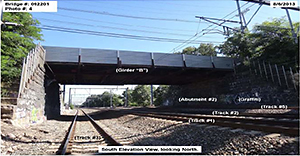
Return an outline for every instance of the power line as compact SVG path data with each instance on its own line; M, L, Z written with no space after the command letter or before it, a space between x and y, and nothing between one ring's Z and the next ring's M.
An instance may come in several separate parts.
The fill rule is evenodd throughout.
M165 21L174 22L180 22L195 23L199 23L196 21L194 21L182 19L178 19L162 18L147 17L137 16L127 15L115 14L107 12L92 11L88 10L74 9L70 8L58 7L58 9L67 11L80 12L90 13L103 15L119 17L128 18L138 19L153 20Z
M197 35L192 37L193 38L188 39L187 42L185 42L179 45L173 49L171 51L179 49L185 46L191 42L192 42L197 39L205 35L203 33L202 35L197 37ZM222 18L223 19L236 12L238 9L235 9L235 10L231 12ZM201 31L200 33L204 31L203 30L207 29L213 26L213 24L211 24L211 25ZM239 8L241 8L247 5L249 2L246 3ZM211 30L216 28L219 26L215 26L215 27L208 31L207 33L211 31ZM232 18L229 19L231 19L235 17L234 15ZM249 7L249 8L253 6L253 5Z
M190 13L195 14L193 13L200 11L198 10L194 11L190 11L190 8L189 10L183 9L169 9L172 7L164 7L163 9L159 9L147 7L144 7L148 5L144 5L142 6L138 6L138 8L140 8L144 10L146 9L147 10L152 10L150 11L154 10L162 12L169 13L173 11L174 12L186 13ZM122 3L120 4L121 3L115 4L117 3L111 3L111 1L107 1L103 4L109 4L117 6L123 6L131 8L137 8L137 6L130 5ZM188 5L188 6L190 7L194 7L199 9L199 7L205 7L205 6L198 6L192 5ZM168 3L159 1L159 4L161 4L161 6L167 6L162 4L169 4L171 3ZM185 6L187 6L187 5L187 4L179 5L181 4L175 4L176 5ZM142 3L146 3L150 1L145 1ZM175 5L174 4L173 4L170 5ZM153 2L152 0L151 2ZM207 5L206 8L207 7L208 7ZM223 6L222 8L224 8Z
M196 5L192 4L194 5L184 4L179 4L167 2L163 1L165 2L158 2L161 3L170 5L181 6L185 6L197 8L202 7L212 7L209 5L205 5L207 6L201 5L202 6L198 5ZM216 6L212 6L215 8L226 8L224 6L220 7Z
M209 28L213 26L215 24L212 24L210 25L206 28L202 30L202 31L195 34L195 36L193 36L187 40L176 47L170 51L170 52L174 50L174 51L187 45L188 44L192 43L193 42L197 39L205 35L204 34L204 33L200 36L197 37L198 34L204 31L204 30ZM233 11L228 14L221 19L223 19L227 17L237 11L239 9L237 9ZM248 2L246 3L239 8L241 8L248 4L250 2ZM215 26L215 27L209 30L208 32L209 32L216 28L218 26ZM161 59L167 55L167 54L163 55L158 59ZM229 19L232 19L234 17L236 17L234 16L231 18Z
M169 15L190 15L195 13L196 11L177 10L175 11L177 12L171 12L170 14L170 11L162 10L161 9L159 10L154 11L153 12L154 8L149 8L147 9L152 10L150 11L145 11L145 9L139 10L141 9L139 5L139 7L135 7L125 8L118 4L119 5L111 4L108 5L114 5L113 7L109 6L110 7L104 6L102 5L104 4L108 4L106 3L101 3L101 5L88 4L84 3L79 3L77 2L72 4L81 4L87 6L95 7L100 8L98 7L107 8L114 8L118 10L130 10L130 11L134 10L135 12L150 13L155 14L166 15L166 11L168 14ZM213 13L217 13L215 12L210 12ZM73 0L72 2L74 2Z
M97 31L93 31L80 29L75 29L63 27L59 27L46 25L45 25L38 26L38 27L45 30L49 30L56 31L74 33L81 34L85 34L99 36L103 36L119 38L124 38L140 40L157 41L163 42L167 42L180 43L185 41L181 39L166 38L147 36L143 36L133 35L114 33L110 33ZM212 43L212 42L216 43L220 43L222 42L212 41L195 41L191 44L197 44L200 42L207 42Z
M153 29L164 30L180 31L183 32L194 32L194 30L181 29L177 29L161 27L146 26L140 25L135 25L120 23L115 22L111 22L99 20L92 19L86 18L77 17L68 15L55 13L55 14L43 12L44 14L48 14L56 16L66 17L70 18L83 20L88 21L96 22L101 23L105 23L113 25L120 25L132 27L137 27Z
M97 25L85 24L76 22L72 22L57 20L50 19L44 18L38 18L41 20L50 21L60 23L64 23L76 25L80 25L92 27L99 27L107 29L114 29L128 31L132 31L148 33L161 34L171 35L178 36L189 36L191 35L183 34L170 33L155 31L139 30L135 29L131 29L116 27L105 26L101 25Z

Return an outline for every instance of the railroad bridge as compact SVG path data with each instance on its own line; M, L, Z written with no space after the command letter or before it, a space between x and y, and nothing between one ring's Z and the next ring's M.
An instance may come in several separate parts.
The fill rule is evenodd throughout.
M76 84L109 85L140 84L155 84L178 85L187 84L201 81L201 80L213 77L218 77L233 70L233 59L224 57L199 56L191 55L177 54L161 53L143 52L110 50L94 49L78 48L56 47L44 46L46 53L46 61L47 67L53 74L58 82L62 84Z
M34 50L32 50L24 60L17 103L17 105L14 109L14 121L18 124L39 122L38 121L46 118L44 115L48 118L54 117L60 115L59 84L97 85L113 85L136 84L154 84L177 85L184 85L198 82L209 79L219 78L226 74L233 72L234 63L233 59L224 57L204 56L147 52L143 52L116 50L90 49L86 48L55 47L51 46L42 46L38 45Z

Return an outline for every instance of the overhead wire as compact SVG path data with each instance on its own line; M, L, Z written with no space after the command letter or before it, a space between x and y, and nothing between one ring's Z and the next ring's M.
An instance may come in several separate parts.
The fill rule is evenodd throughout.
M138 39L146 40L157 41L161 40L161 41L181 43L185 43L187 42L184 40L174 39L164 38L160 38L144 36L130 35L129 36L126 34L117 34L101 32L90 31L77 29L72 29L59 27L51 27L47 26L42 28L42 29L49 30L60 31L75 33L80 33L94 35L102 36L115 37L123 38ZM123 15L117 14L113 14L106 12L99 12L84 10L77 9L63 8L58 8L60 9L64 9L70 11L83 12L100 14L107 15L122 17L133 18L144 19L157 20L174 21L199 23L200 22L185 20L173 19L161 18L143 17L137 16ZM192 43L190 44L195 44L196 42L200 43L199 42L221 43L223 42L205 41L194 41L197 39L195 39L191 41L188 40L190 40L195 37L200 33L204 31L198 32L198 29L196 35L186 41L188 41L190 41L186 44ZM247 4L249 3L247 1L247 3L242 6L242 7ZM230 14L224 17L222 18L224 18L230 15L231 13ZM236 11L235 9L234 13ZM212 26L207 27L208 28Z
M175 52L178 48L179 49L193 42L197 39L205 35L201 34L203 35L197 37L198 34L204 32L204 30L209 28L213 26L215 24L212 24L210 25L206 28L199 32L198 32L193 36L184 42L174 48L169 52L173 52L171 51ZM235 10L231 12L222 18L223 19L229 16L238 10L239 9L235 9ZM159 60L164 58L162 57L164 57L168 56L166 55L167 54L163 55L159 58L157 59ZM250 2L245 3L245 4L241 6L241 8L248 4ZM213 29L217 28L217 26L215 26L215 27L208 31L209 32Z
M108 6L104 6L102 5L107 3L103 3L100 5L91 4L81 3L76 2L77 1L73 1L71 2L75 2L77 3L72 3L75 4L80 4L88 6L95 7L100 8L98 7L105 8L114 8L118 10L128 10L132 11L134 10L136 12L148 13L164 15L167 13L169 14L167 15L190 15L195 13L197 11L189 11L189 13L186 12L186 10L176 10L176 12L171 12L164 10L160 10L162 9L154 11L153 12L153 8L152 7L151 11L145 11L145 9L141 9L140 7L135 7L125 8L119 5L116 5L112 7L111 6L107 7ZM215 13L217 12L213 12L211 13Z
M70 18L83 20L87 21L91 21L101 23L105 23L113 25L120 25L134 27L147 28L151 29L166 30L176 31L187 32L194 32L194 30L180 29L169 28L161 27L146 26L140 25L124 24L125 23L111 22L105 21L92 19L88 18L77 17L64 14L60 14L56 13L55 14L51 13L42 12L45 14L49 14L51 15L65 17Z
M60 27L45 25L41 25L37 27L45 30L49 30L56 31L73 33L82 34L86 34L100 36L112 37L119 38L124 38L140 40L157 41L163 42L167 42L180 43L184 41L184 40L181 39L167 38L158 37L146 36L133 35L116 33L110 33L98 31L94 31L79 29L68 28L64 27ZM222 42L208 41L196 41L191 44L195 43L196 44L200 42L206 42L210 43L212 42L216 43L220 43Z
M248 9L254 6L255 4L256 3L252 4L252 5L247 7L246 9ZM215 26L213 29L209 30L209 32L217 27L219 26ZM236 16L232 16L231 18L228 19L232 19ZM205 36L203 35L201 36L200 36L197 38L195 40L203 36ZM245 4L242 6L241 6L242 8ZM225 18L224 16L223 20ZM191 64L194 65L196 64ZM247 4L247 3L246 2L246 4ZM235 11L236 11L236 10L235 9ZM228 16L228 15L227 14L227 16Z
M147 7L146 8L144 4L143 6L139 6L137 7L144 10L147 9L145 10L149 10L153 11L154 10L167 13L174 12L193 13L194 15L195 11L192 11L184 9L170 9L170 7L168 8L164 7L163 9L158 9ZM131 8L135 8L136 10L137 6L130 5L122 3L120 4L121 3L116 4L111 1L106 1L105 4L109 4L117 6L123 6ZM147 3L149 1L143 1L143 3Z
M180 22L195 23L199 23L196 21L182 19L178 19L164 18L145 17L141 16L137 16L127 15L117 14L106 12L92 11L88 10L76 9L62 7L58 7L58 9L67 11L80 12L90 13L104 15L117 17L128 18L138 19L151 20L165 21L172 22Z
M189 41L193 41L205 35L203 35L202 33L202 35L197 37L197 36L192 37L196 39L188 39L187 42L183 43L176 47L171 50L171 51L175 50L174 51L183 47L187 45L188 43L189 45ZM233 11L222 18L223 19L229 16L238 10L239 9L237 9ZM210 25L206 28L204 29L200 32L197 34L204 32L203 30L207 29L213 26L215 24L212 24ZM210 30L206 31L209 32L213 29L217 28L219 26L216 26L214 27ZM241 8L248 4L249 2L246 3L241 6ZM249 7L248 8L252 7L254 4ZM235 17L234 15L232 18L229 19L231 19Z
M79 25L91 27L98 27L106 29L112 29L128 31L141 32L147 33L160 34L170 35L177 36L189 36L191 35L185 34L170 33L158 31L139 30L137 29L130 29L118 27L112 27L108 26L98 25L85 24L77 22L72 22L66 21L56 20L45 18L39 18L39 20L44 20L48 22L51 21L51 22L64 23L68 24Z
M194 38L200 33L204 31L205 29L204 29L200 32L196 32L196 34L184 42L182 43L178 46L171 50L170 52L173 52L171 51L176 52L174 51L185 46L196 40L197 39L192 39ZM224 17L223 18L223 19L232 14L236 11L237 11L237 9L235 10ZM156 60L160 60L167 56L166 54L164 55L163 55ZM213 26L213 24L212 24L206 28L207 29ZM248 2L242 6L240 7L246 6L244 5L248 4Z
M161 3L170 5L181 6L196 7L194 8L205 7L212 7L208 5L203 6L205 5L203 5L199 6L201 5L194 5L196 4L191 5L187 4L179 4L167 2L163 1L164 2L159 2L161 5ZM216 6L213 7L216 8L224 8L224 6L220 7Z

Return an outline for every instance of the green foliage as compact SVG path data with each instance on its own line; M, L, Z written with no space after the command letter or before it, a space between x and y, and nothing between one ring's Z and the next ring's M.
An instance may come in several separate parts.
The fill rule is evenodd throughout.
M251 42L250 33L247 31L246 30L244 34L243 34L239 32L234 32L232 36L228 38L226 42L218 48L222 49L221 50L221 54L222 53L228 56L238 58L250 58L252 57L251 48L252 40Z
M135 103L136 103L140 106L146 106L150 105L150 99L151 95L150 90L150 86L148 85L139 85L135 87L131 94L132 98L132 102Z
M299 56L299 45L295 43L295 39L292 36L291 30L287 20L282 18L280 19L273 19L273 21L268 22L264 22L260 25L255 26L254 31L253 35L252 33L252 38L256 39L253 45L254 53L255 54L261 59L270 62L280 64L284 63L293 62L296 64L299 64L297 63ZM294 23L294 28L297 24L299 27L299 22L295 24Z
M72 104L70 104L70 109L74 109L74 105Z
M150 97L151 99L150 86L148 85L138 85L132 90L129 89L127 90L128 106L146 106L150 105ZM124 104L125 102L126 92L125 90L122 94L124 98L123 101Z
M36 27L39 22L33 19L30 13L16 13L4 12L3 17L3 22L11 22L21 24L21 26L2 25L1 30L1 72L2 82L8 83L12 83L20 78L20 74L22 69L23 59L31 49L35 47L34 41L42 40L40 32L42 30Z
M139 105L135 102L129 102L129 106L135 107L136 106L141 106Z
M154 91L154 95L155 99L154 103L156 106L163 105L173 105L177 103L178 102L178 98L185 94L184 93L183 89L182 91L183 86L179 85L173 85L167 86L165 85L161 85Z
M251 32L246 31L245 34L237 33L233 33L227 40L224 44L219 47L222 53L228 56L241 58L246 61L257 59L263 60L267 62L279 64L286 64L290 66L294 66L299 63L298 59L299 55L298 51L299 47L295 42L295 40L292 36L291 30L288 21L284 18L275 18L271 21L267 21L255 26ZM294 24L295 29L299 26L299 22Z
M154 92L154 99L155 97L154 104L156 106L163 105L163 104L167 99L169 97L167 97L170 87L165 85L160 85Z
M138 106L138 104L137 103L133 101L132 94L133 90L129 89L127 89L127 95L126 94L126 92L125 90L122 94L123 98L124 96L123 101L124 105L126 102L126 96L128 97L127 98L128 106Z
M148 106L150 103L150 86L148 85L138 85L132 90L129 89L127 90L128 106ZM110 98L111 96L109 92L104 92L103 94L99 95L93 95L89 96L83 104L86 107L109 107L110 105ZM126 98L125 100L126 95L126 91L125 90L122 94L122 97L121 95L113 94L112 101L114 106L124 106L125 104Z
M183 50L181 53L184 54L196 55L211 56L215 56L217 55L216 48L213 44L207 44L201 43L199 47L198 48L194 47L188 47L184 49Z
M93 95L89 96L83 104L83 106L88 107L110 107L111 96L112 96L112 103L114 107L117 106L123 105L122 98L122 96L113 93L111 94L110 93L106 91L100 95Z
M197 48L195 47L190 47L192 46L188 47L182 50L182 54L191 54L196 55L197 52Z

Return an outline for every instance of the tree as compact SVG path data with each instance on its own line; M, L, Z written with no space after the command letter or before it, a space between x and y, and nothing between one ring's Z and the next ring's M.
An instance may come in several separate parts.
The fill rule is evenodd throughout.
M40 22L34 19L33 19L30 13L4 12L3 17L3 22L11 22L20 24L22 26L1 25L1 76L2 82L8 83L12 83L14 81L19 80L21 73L23 59L31 49L35 48L35 41L42 40L40 32L42 30L35 26Z
M146 106L150 104L150 86L146 85L139 85L135 87L131 94L133 103L135 103L140 106Z
M222 53L228 56L240 58L247 61L249 60L258 59L268 62L276 64L288 64L290 67L299 63L298 59L299 55L298 51L299 47L295 42L295 40L292 36L291 30L288 21L284 18L275 18L270 21L266 21L261 24L255 26L251 32L246 31L244 34L240 33L233 33L227 40L224 44L219 47ZM299 21L298 23L294 23L294 27L299 27ZM293 65L290 64L292 61Z
M217 56L216 47L212 44L207 44L201 43L197 50L200 55L207 56Z
M194 47L188 47L184 49L183 49L181 53L183 54L196 55L211 56L215 56L217 55L216 48L213 44L207 44L201 43L198 48Z
M154 92L154 99L155 97L154 104L156 106L163 105L163 104L168 97L169 86L164 85L160 85Z
M261 24L254 27L254 31L252 34L252 38L255 38L253 46L254 52L259 58L259 59L278 64L289 64L289 62L293 62L294 64L298 64L299 53L298 48L299 50L299 44L295 43L295 39L292 37L292 33L287 19L283 17L284 18L276 18L271 21L266 21ZM294 28L298 28L300 22L294 24ZM299 33L298 36L299 38Z
M244 34L240 32L234 32L231 37L227 38L227 39L224 44L219 47L221 49L221 53L231 57L249 59L247 58L252 58L252 53L251 47L252 49L251 44L253 44L252 39L249 32L246 29L244 33Z
M188 47L184 49L183 49L181 53L184 54L197 55L197 48L195 47L190 47L192 46Z
M106 91L99 95L93 95L89 96L83 104L86 107L110 107L110 104L112 98L112 105L114 106L118 106L123 105L122 98L123 97L117 94L111 93Z
M130 106L138 106L138 104L137 103L133 101L132 94L133 90L131 89L127 89L127 95L126 94L126 89L124 92L123 90L122 96L124 97L123 100L124 106L126 102L126 96L127 96L127 103L128 101L127 105Z

